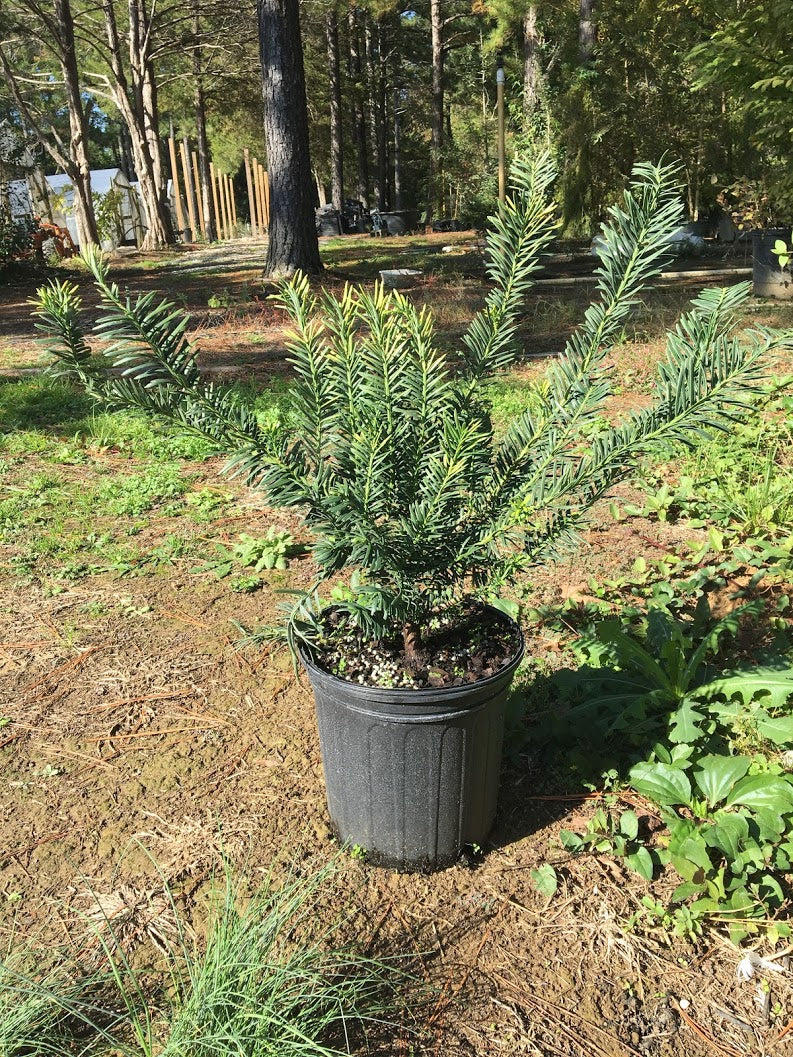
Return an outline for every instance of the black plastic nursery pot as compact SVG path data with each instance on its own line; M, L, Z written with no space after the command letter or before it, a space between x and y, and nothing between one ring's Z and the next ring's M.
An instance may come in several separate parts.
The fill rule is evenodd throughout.
M793 275L788 268L780 268L778 256L772 252L777 240L782 240L789 248L791 244L791 227L782 227L760 230L752 232L753 270L753 292L755 296L782 299L793 299Z
M465 845L482 845L492 826L497 806L507 693L524 651L523 639L518 629L519 645L514 658L493 676L458 688L388 689L348 683L320 668L301 650L301 656L314 692L328 807L333 829L341 841L363 849L373 864L411 871L434 871L456 863Z

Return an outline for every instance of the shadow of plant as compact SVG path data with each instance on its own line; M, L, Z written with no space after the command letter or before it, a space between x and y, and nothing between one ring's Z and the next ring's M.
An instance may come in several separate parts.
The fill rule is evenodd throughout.
M69 432L75 430L96 405L87 394L67 385L55 383L44 383L38 379L28 381L0 380L0 432L10 432L16 430L43 430L55 432Z

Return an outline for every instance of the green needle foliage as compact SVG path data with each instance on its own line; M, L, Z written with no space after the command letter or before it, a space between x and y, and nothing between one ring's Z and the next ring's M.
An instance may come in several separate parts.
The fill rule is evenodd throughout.
M637 165L622 203L610 209L595 298L561 358L552 365L544 397L516 417L502 437L494 432L484 382L511 364L519 348L517 329L524 298L556 227L549 192L554 176L549 158L540 154L512 165L513 194L500 208L488 240L491 293L464 336L459 363L437 348L431 315L398 293L346 289L341 299L313 292L306 277L298 276L281 288L280 300L294 324L288 348L297 378L291 428L261 428L248 408L200 378L183 315L152 297L122 298L98 255L87 256L106 310L95 333L111 343L104 356L123 376L109 379L92 362L79 327L75 289L59 282L41 291L37 314L62 368L104 402L166 415L206 435L231 452L230 469L266 490L271 504L301 507L317 539L314 550L322 581L346 568L363 571L355 597L341 604L368 636L403 633L409 658L420 664L422 629L470 590L497 587L524 565L551 560L572 543L586 512L648 451L671 442L691 442L715 429L725 429L750 406L761 378L763 354L790 341L759 330L743 344L733 336L736 313L749 294L749 284L701 293L669 336L667 358L660 366L653 405L594 435L592 425L612 390L604 359L636 302L666 261L670 235L682 219L672 166Z

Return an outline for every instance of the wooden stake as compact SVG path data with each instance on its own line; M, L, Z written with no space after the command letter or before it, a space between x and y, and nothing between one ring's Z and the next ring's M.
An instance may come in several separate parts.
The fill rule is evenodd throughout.
M218 240L223 240L223 231L222 216L219 207L216 178L214 166L214 163L210 162L210 180Z
M220 206L220 222L223 229L223 238L228 239L228 221L226 217L226 212L225 203L223 199L223 174L217 168L215 171L215 178L218 182L218 203Z
M264 237L265 231L265 227L263 205L261 194L259 178L259 164L255 156L252 160L252 172L253 190L258 218L259 234Z
M267 170L262 170L262 176L265 205L265 224L269 230L270 214L270 196L269 175Z
M203 195L199 172L197 152L192 151L192 163L194 180L198 207L199 220L202 234L206 236L207 232L206 219L204 214Z
M248 148L244 148L244 160L246 175L246 180L249 208L251 228L251 233L254 238L258 236L259 229L252 179L250 157Z
M503 66L503 60L500 52L497 60L498 64L496 72L497 88L498 147L498 190L499 201L504 203L506 194L505 132L504 91L505 76Z
M172 134L168 139L170 161L175 207L180 236L184 239L185 228L186 226L182 204L175 143L175 139Z
M261 181L258 174L261 172L261 167L255 158L254 161L254 193L256 197L256 209L259 215L259 234L263 236L266 229L266 225L264 221L264 200L261 193Z
M263 231L265 231L269 228L267 214L263 178L262 180L263 169L261 165L257 163L256 171L257 191L261 220Z
M220 192L222 196L225 214L227 239L233 238L232 220L228 190L228 179L226 173L220 173Z
M197 224L196 209L194 199L195 195L192 185L192 176L190 169L188 155L185 141L183 139L180 145L181 149L182 166L186 191L187 204L191 230L191 236L194 241L198 230Z
M234 234L235 238L237 234L237 218L236 203L234 191L234 185L232 176L227 176L228 182L229 194Z
M228 221L226 217L226 205L223 196L223 174L216 169L215 172L215 178L218 182L218 201L220 205L220 211L221 223L223 227L223 238L228 239Z

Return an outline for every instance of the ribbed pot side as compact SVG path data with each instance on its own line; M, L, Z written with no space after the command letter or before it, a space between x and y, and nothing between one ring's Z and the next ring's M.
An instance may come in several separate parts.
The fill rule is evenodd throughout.
M778 255L772 252L776 242L780 240L790 247L791 243L791 227L760 230L752 232L753 268L753 292L755 296L788 300L793 299L793 276L787 268L780 268Z
M314 693L329 812L333 828L340 840L364 849L374 864L408 870L436 870L455 863L465 845L483 843L493 824L497 804L504 729L504 706L512 679L524 652L522 636L514 660L493 676L467 686L417 690L364 687L330 675L301 653Z

